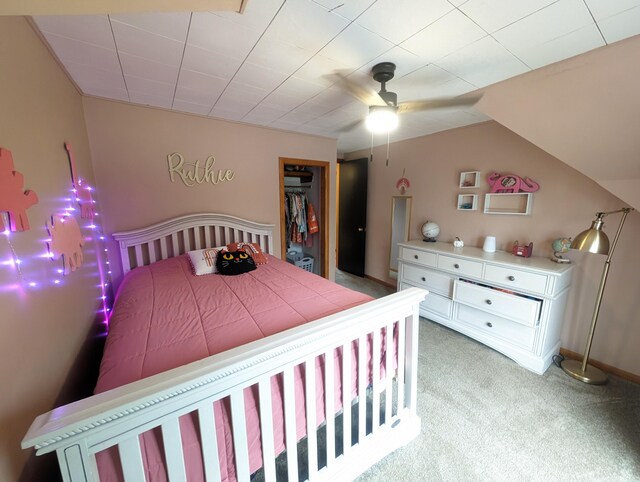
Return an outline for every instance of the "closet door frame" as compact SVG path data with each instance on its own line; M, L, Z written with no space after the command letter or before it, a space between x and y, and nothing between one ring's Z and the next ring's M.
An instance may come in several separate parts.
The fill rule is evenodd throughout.
M304 159L287 158L279 157L280 209L281 259L286 260L286 232L284 208L285 202L285 189L284 182L285 166L291 165L315 167L320 168L320 174L319 179L321 212L318 220L320 228L321 251L322 255L320 274L323 277L328 279L329 275L329 199L330 177L330 162Z

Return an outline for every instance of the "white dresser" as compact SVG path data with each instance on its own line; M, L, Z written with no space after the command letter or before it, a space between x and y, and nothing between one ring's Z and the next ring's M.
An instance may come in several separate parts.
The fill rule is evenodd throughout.
M525 368L540 374L545 372L560 347L560 335L571 278L572 265L555 263L549 259L540 257L522 258L505 252L485 253L482 249L473 247L454 248L452 244L437 242L433 244L418 240L399 244L398 290L414 286L429 289L429 294L421 305L420 315L445 325L479 341L510 357Z

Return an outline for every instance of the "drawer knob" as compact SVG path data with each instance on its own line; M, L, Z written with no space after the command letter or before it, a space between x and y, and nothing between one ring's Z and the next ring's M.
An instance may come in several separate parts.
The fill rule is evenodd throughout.
M511 281L515 281L515 277L513 275L509 275L511 276L508 276L508 280Z
M426 282L426 278L425 277L421 277L421 280L424 282Z
M491 322L486 322L486 326L490 328L493 326Z
M484 301L487 303L485 304L491 305L492 303L493 302L489 299L488 299Z
M415 259L419 259L419 257L417 254L415 255L414 256Z
M459 264L455 263L457 264L454 264L454 268L459 269L460 265L459 267Z

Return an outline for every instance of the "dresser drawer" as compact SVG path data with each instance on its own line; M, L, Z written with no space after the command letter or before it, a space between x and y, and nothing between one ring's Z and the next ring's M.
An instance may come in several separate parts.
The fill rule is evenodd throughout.
M429 292L426 297L425 300L420 303L420 309L428 312L426 316L429 319L428 313L434 313L448 319L451 317L453 303L451 299L439 295L431 292ZM411 285L401 283L400 288L401 290L409 288Z
M541 294L545 294L548 278L548 276L541 274L528 272L511 268L487 264L485 268L485 274L484 279L488 281L497 283L511 287L517 290L523 290Z
M425 266L436 267L436 263L437 255L431 252L427 252L415 249L401 247L401 258L404 260L423 265Z
M539 313L541 306L541 301L503 292L498 290L462 281L456 280L454 286L454 300L458 302L498 316L506 317L516 322L529 326L534 326L537 322Z
M482 274L483 263L464 259L440 255L438 258L437 267L439 269L461 275L473 277L477 278L481 278Z
M511 345L519 346L528 350L532 349L534 345L536 328L521 325L510 320L460 304L457 307L457 312L456 321L473 328L483 333L504 341Z
M404 264L402 268L402 281L408 281L417 286L426 288L430 291L437 292L448 297L451 297L453 283L453 279L449 276L430 270L412 265Z

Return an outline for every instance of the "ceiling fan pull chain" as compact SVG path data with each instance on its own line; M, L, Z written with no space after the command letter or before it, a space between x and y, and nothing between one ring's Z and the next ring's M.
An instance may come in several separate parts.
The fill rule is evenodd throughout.
M370 162L373 162L373 132L371 132L371 138L370 155Z
M387 150L386 163L387 168L389 164L389 156L390 134L391 133L387 132Z

